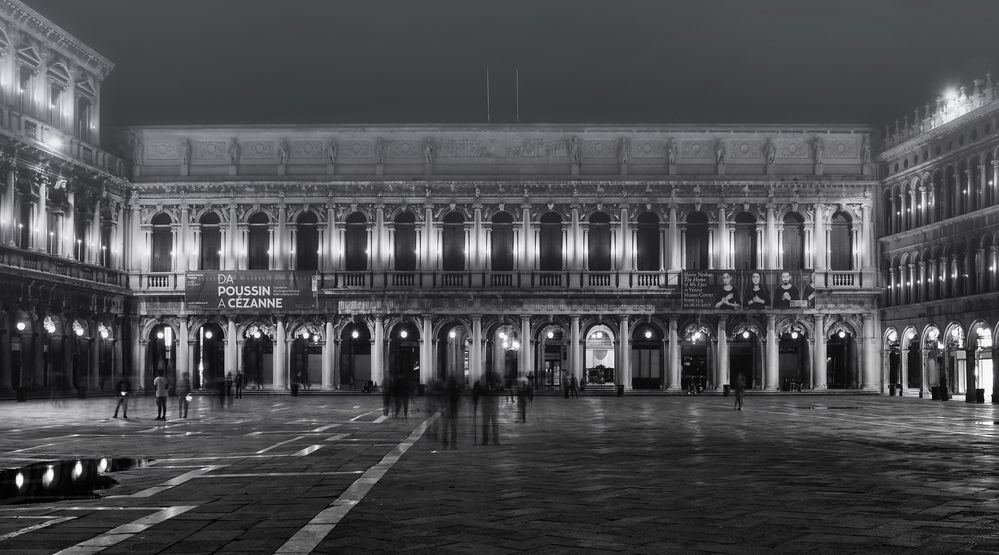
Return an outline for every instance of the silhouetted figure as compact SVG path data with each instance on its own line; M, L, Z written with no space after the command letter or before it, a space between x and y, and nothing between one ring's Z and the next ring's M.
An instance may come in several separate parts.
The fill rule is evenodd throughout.
M125 378L123 378L118 384L118 401L115 409L113 418L117 418L119 409L123 409L123 418L127 419L128 398L131 393L131 387L130 382Z
M482 445L489 444L490 434L492 435L492 442L495 446L499 444L498 428L498 408L501 392L503 388L499 382L491 380L487 380L487 384L484 390L481 398L482 406Z
M736 410L743 410L744 397L746 381L744 375L738 371L735 382L735 394L736 392L735 407Z
M526 423L526 406L530 399L532 393L529 381L525 378L521 378L517 383L517 399L519 411L519 422Z
M217 394L220 404L220 408L225 408L226 400L226 381L224 376L217 379L215 383L215 386L217 390Z
M244 376L241 371L237 372L234 383L235 387L235 398L242 398L242 393L244 386Z
M183 372L177 391L178 397L178 416L181 418L187 418L189 406L191 390L191 384L188 372Z
M227 372L225 380L225 396L227 400L230 407L232 406L233 398L233 384L234 382L232 372Z
M455 450L457 446L457 423L460 404L460 391L457 382L453 376L449 376L443 390L444 416L444 426L442 440L444 448L449 446Z
M579 398L579 382L576 376L574 374L570 379L570 394L571 398Z
M383 415L387 417L389 414L389 409L392 404L393 390L394 384L391 377L383 382L382 386L383 408Z
M167 409L166 405L168 393L168 384L167 379L163 376L163 372L159 371L157 376L154 380L153 384L155 388L155 393L158 415L156 419L165 421Z

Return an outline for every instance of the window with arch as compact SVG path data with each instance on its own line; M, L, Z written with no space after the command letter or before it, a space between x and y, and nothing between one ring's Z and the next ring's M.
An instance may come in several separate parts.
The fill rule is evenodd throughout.
M112 247L112 239L114 227L113 215L110 209L103 209L100 214L100 226L99 224L100 241L96 252L99 258L97 263L106 268L112 268L114 263L114 255Z
M782 268L790 270L799 270L805 268L805 251L804 220L801 215L795 212L788 212L783 219L784 223L782 232L783 254Z
M637 271L660 271L660 256L661 252L660 235L660 222L658 216L652 212L644 212L638 216L638 223L636 253Z
M169 272L173 270L172 260L173 256L173 244L172 221L170 216L165 213L160 213L153 217L151 221L152 227L152 241L151 250L150 271L155 272Z
M248 243L247 247L248 255L248 270L269 270L270 258L270 219L266 213L262 212L257 212L250 217L248 221Z
M514 251L513 218L509 212L501 211L493 215L490 238L491 243L490 266L491 271L505 272L514 271Z
M49 67L47 74L49 89L49 121L55 125L60 126L63 122L63 104L68 97L67 90L71 79L68 71L64 65L59 62Z
M221 221L219 216L215 211L210 211L201 216L200 221L199 269L204 270L217 270L221 269Z
M346 271L363 271L367 270L368 251L367 232L367 222L364 214L358 212L354 212L347 217L345 223L345 234L344 267Z
M853 259L852 221L849 215L842 211L838 211L832 215L829 233L829 242L830 270L852 270Z
M686 259L685 268L692 270L701 270L709 268L709 243L708 220L705 214L698 211L688 215L686 221L686 230L685 234L686 240L685 251Z
M299 271L317 271L319 267L319 239L318 218L314 212L306 210L296 217L295 250L295 269Z
M990 152L987 156L984 163L986 176L985 180L983 198L984 207L992 206L995 202L995 194L994 189L995 185L994 180L995 168L993 167L994 161L994 155Z
M735 218L734 241L733 245L734 263L735 269L756 269L758 266L757 262L758 258L758 242L756 228L756 218L753 214L744 211L737 214Z
M24 111L31 106L33 84L34 82L34 76L37 71L36 67L31 66L26 63L19 63L17 72L18 76L18 88L17 90L19 111Z
M982 199L983 188L981 182L980 159L976 156L970 161L970 173L968 177L968 210L973 211L981 208L983 204Z
M611 271L611 245L610 218L607 213L600 211L592 214L588 219L588 231L587 266L589 271Z
M948 166L945 171L945 177L946 189L944 198L946 199L946 207L945 217L950 218L960 214L960 186L953 166Z
M465 271L465 255L464 218L460 212L452 211L445 215L443 220L441 268L445 271L456 272Z
M398 214L394 219L394 270L401 271L411 272L416 270L417 260L416 251L417 247L415 221L415 217L413 212L405 211Z
M539 248L539 271L561 271L563 267L562 222L561 216L555 212L547 212L540 217Z
M884 235L892 235L895 231L893 223L893 198L891 194L891 190L884 190L882 202L882 211L884 226Z
M943 182L943 177L942 172L938 171L933 174L932 183L932 189L930 202L933 204L928 212L932 215L932 222L938 222L946 217L946 213L945 209L946 205L946 194Z

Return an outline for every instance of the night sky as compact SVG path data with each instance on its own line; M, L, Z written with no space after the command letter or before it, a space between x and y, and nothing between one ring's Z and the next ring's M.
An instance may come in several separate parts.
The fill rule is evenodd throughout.
M948 87L999 69L999 1L995 0L751 0L631 1L547 0L25 0L31 6L117 64L103 85L103 124L356 123L477 123L486 121L485 67L490 66L492 122L515 122L514 68L520 66L520 123L860 123L882 126L924 104Z

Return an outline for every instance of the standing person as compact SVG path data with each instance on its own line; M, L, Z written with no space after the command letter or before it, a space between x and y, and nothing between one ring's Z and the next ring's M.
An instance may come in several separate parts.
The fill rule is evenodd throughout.
M228 406L232 407L233 399L233 384L234 382L232 372L227 372L225 382L225 387L226 397L228 402Z
M157 372L157 376L154 380L153 384L155 389L156 404L158 413L157 420L166 421L168 388L168 381L163 375L163 371L161 370Z
M561 376L564 395L564 399L570 399L570 394L571 386L569 377L567 371L563 371Z
M529 399L529 384L526 378L520 378L517 383L517 397L520 416L519 418L519 422L526 423L526 406Z
M123 409L123 419L128 419L127 415L128 397L131 392L130 382L124 377L118 382L118 391L119 395L113 418L117 418L119 408Z
M442 440L444 448L449 446L453 449L457 449L457 422L460 403L460 391L454 376L449 376L445 385L443 394L444 414L445 417Z
M189 397L191 393L191 384L188 372L183 372L177 392L178 396L178 413L179 418L188 418L189 401Z
M571 398L579 398L579 383L577 378L574 374L570 379L570 390Z
M220 403L220 408L225 408L226 396L226 381L224 376L220 376L215 382L215 386L217 391L217 395Z
M485 390L480 380L476 380L472 388L473 408L473 422L472 426L473 444L476 443L476 433L477 422L476 422L479 403Z
M492 441L494 445L499 445L498 428L498 421L497 417L501 385L496 381L487 379L487 384L483 392L482 398L483 410L482 433L482 444L487 446L492 433Z
M242 398L242 392L244 385L244 376L242 371L238 371L236 375L234 383L235 387L235 398Z
M395 383L391 377L386 379L382 383L383 411L383 416L388 416L390 407L392 404L392 396L394 392Z
M736 395L735 408L737 410L743 410L744 397L746 381L743 373L738 371L735 382L735 391Z

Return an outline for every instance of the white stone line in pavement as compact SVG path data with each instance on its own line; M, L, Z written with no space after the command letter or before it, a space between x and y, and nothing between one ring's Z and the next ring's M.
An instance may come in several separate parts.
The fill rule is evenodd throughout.
M279 472L257 473L243 473L213 474L210 476L198 476L194 478L235 478L258 477L283 477L306 476L325 476L348 475L354 475L361 474L365 471L337 471L315 472Z
M185 506L174 506L164 508L154 513L117 527L107 532L58 552L54 555L82 555L96 553L122 542L151 527L195 508L195 504Z
M341 425L339 424L328 424L330 425L321 426L310 431L313 432L322 432L331 428L338 427Z
M301 450L291 454L291 456L296 457L301 457L306 456L320 449L323 445L314 444Z
M218 469L225 467L229 465L209 465L187 472L160 484L129 495L117 495L107 496L106 499L113 498L147 498L182 484L190 480Z
M388 419L389 417L386 415L382 415L375 419L372 423L380 423Z
M351 434L347 433L339 433L341 434L336 434L325 439L325 441L338 441L343 439L349 436Z
M256 454L263 454L282 445L296 441L302 439L307 436L299 436L294 438L277 443L269 447L263 449L256 452Z
M350 422L354 422L365 416L373 413L375 411L369 411L358 415L353 418L350 419Z
M70 516L63 517L43 516L15 516L14 519L48 519L47 521L20 529L0 536L0 542L28 533L77 518Z
M354 506L360 502L372 488L402 456L410 447L416 443L430 425L438 418L440 414L434 414L418 426L409 436L383 457L381 461L367 470L356 480L329 506L318 514L279 548L275 552L275 554L307 554L314 550L342 520Z
M5 452L4 455L11 454L19 453L23 452L51 446L59 445L67 442L63 441L55 441L57 442L48 443ZM53 438L49 438L50 440L59 439L66 439L75 438L79 437L79 434L71 434L69 435L61 436L57 436Z

